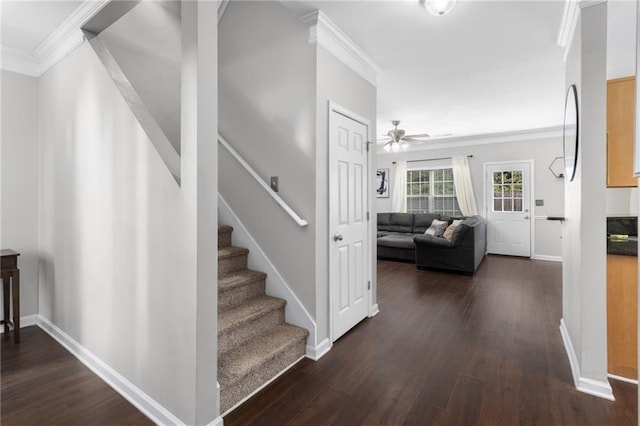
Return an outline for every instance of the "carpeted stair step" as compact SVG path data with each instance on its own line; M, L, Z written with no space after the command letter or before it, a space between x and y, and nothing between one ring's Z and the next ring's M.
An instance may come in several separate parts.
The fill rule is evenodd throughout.
M275 327L271 332L263 334L252 339L218 358L218 375L221 388L221 413L225 412L276 375L291 365L305 355L305 347L308 331L292 325L285 324Z
M218 249L218 276L219 278L226 274L245 269L247 269L247 258L249 251L248 249L244 248L230 246Z
M250 300L237 307L227 310L219 312L218 319L218 352L219 356L236 348L245 342L278 326L284 323L284 310L286 302L285 300L268 296L261 296Z
M246 269L223 275L218 281L218 310L222 311L236 307L249 300L265 294L265 285L266 273Z
M223 225L218 225L218 249L231 246L233 228L231 226Z

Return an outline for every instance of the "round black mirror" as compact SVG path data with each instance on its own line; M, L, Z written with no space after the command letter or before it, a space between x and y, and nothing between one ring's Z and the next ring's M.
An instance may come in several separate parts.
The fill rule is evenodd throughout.
M575 83L569 86L566 95L563 134L563 146L565 170L565 176L569 181L573 181L577 167L578 155L579 134L578 105L577 89Z

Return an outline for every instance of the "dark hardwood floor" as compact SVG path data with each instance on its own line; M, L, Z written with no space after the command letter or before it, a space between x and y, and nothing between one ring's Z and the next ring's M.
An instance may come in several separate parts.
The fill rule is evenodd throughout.
M411 264L383 261L378 264L380 314L364 321L336 342L332 350L317 362L303 360L248 402L225 417L225 425L374 425L379 424L436 425L637 425L637 390L635 385L611 381L617 401L611 402L578 392L573 387L570 369L558 329L561 312L561 265L555 263L489 256L473 277L430 271L419 271ZM30 327L23 329L23 343L16 346L6 336L1 338L1 381L0 424L5 425L93 425L150 424L149 420L40 329Z
M473 277L440 272L419 271L411 264L386 261L378 261L378 297L380 312L376 317L366 320L336 342L332 350L317 362L303 360L245 404L225 417L225 425L372 425L381 424L434 425L637 425L637 386L611 380L616 400L612 402L578 392L574 389L569 365L558 328L561 315L561 264L495 256L488 256Z
M65 349L38 327L32 326L21 329L21 344L15 345L11 339L3 335L0 339L1 349L0 422L3 426L46 425L153 425L151 421L86 367Z

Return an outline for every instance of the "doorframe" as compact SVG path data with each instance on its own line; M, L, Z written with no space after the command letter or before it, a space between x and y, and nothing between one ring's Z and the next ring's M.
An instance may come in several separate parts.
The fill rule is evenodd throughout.
M524 160L511 160L487 162L483 163L483 194L484 212L488 223L488 213L489 205L487 197L487 170L488 166L505 165L509 164L528 163L529 165L529 178L530 182L529 187L529 207L530 213L529 217L530 227L530 259L535 259L535 199L534 195L535 191L535 178L534 159L526 159Z
M330 174L331 168L331 130L333 124L332 113L336 113L342 115L367 127L367 178L367 208L369 216L367 230L367 250L368 254L367 259L367 280L371 283L371 287L367 291L367 303L368 317L372 317L378 313L378 307L373 305L373 295L374 287L378 284L373 280L373 267L374 263L372 247L373 239L373 200L370 189L373 188L375 176L372 178L373 169L372 164L372 158L376 144L371 142L375 137L374 133L375 131L370 120L329 99L328 104L328 124L327 139L328 151L327 192L329 197L328 202L328 207L331 207L331 179ZM332 270L332 242L330 237L331 231L331 212L329 208L328 221L327 247L328 257L328 306L329 310L328 335L331 346L334 342L333 335L333 315Z

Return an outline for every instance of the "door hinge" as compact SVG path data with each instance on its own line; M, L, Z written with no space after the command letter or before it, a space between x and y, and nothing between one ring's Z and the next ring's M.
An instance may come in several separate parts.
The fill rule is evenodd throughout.
M368 290L371 290L371 281L368 281Z
M366 151L369 152L370 150L370 145L373 143L368 141L366 143Z
M366 218L368 222L370 219L370 214L368 210L366 213Z

